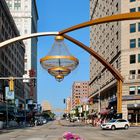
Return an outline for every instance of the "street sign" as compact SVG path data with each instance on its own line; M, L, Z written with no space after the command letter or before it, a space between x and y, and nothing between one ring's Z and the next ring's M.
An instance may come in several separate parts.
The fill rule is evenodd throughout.
M15 99L15 106L18 107L19 105L19 99Z
M23 77L23 83L29 83L30 79L29 80L29 75L28 74L24 74Z
M5 94L6 100L14 100L14 91L10 91L9 88L10 87L5 87Z

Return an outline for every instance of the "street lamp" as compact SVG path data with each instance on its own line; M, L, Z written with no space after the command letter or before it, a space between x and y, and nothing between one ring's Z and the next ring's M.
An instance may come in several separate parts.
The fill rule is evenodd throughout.
M64 78L66 76L73 70L78 66L79 62L80 61L69 53L71 52L69 52L67 47L64 42L64 37L59 35L55 37L55 41L50 51L47 56L44 56L46 57L40 59L40 62L43 68L47 70L49 74L50 74L55 77L55 79L59 82L61 82Z

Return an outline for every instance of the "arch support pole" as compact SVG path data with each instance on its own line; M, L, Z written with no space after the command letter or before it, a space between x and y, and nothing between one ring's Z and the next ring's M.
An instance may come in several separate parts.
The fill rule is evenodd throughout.
M118 79L117 82L117 114L122 114L122 81Z

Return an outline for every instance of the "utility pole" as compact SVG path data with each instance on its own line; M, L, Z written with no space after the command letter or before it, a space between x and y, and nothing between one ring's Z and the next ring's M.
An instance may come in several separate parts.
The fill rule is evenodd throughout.
M100 85L98 84L99 93L98 96L98 113L102 112L101 111L101 97L100 93L101 95L100 90ZM100 115L98 114L99 119L100 117Z
M6 125L7 129L9 126L9 122L8 109L8 100L6 98Z

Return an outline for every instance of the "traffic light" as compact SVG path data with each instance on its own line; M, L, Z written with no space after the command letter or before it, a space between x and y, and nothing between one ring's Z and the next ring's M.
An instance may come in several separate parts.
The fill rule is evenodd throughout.
M66 99L63 99L63 103L65 104L66 103Z
M11 79L9 81L9 89L10 91L14 91L14 81L15 80Z
M33 85L35 88L36 84L36 79L33 79Z

